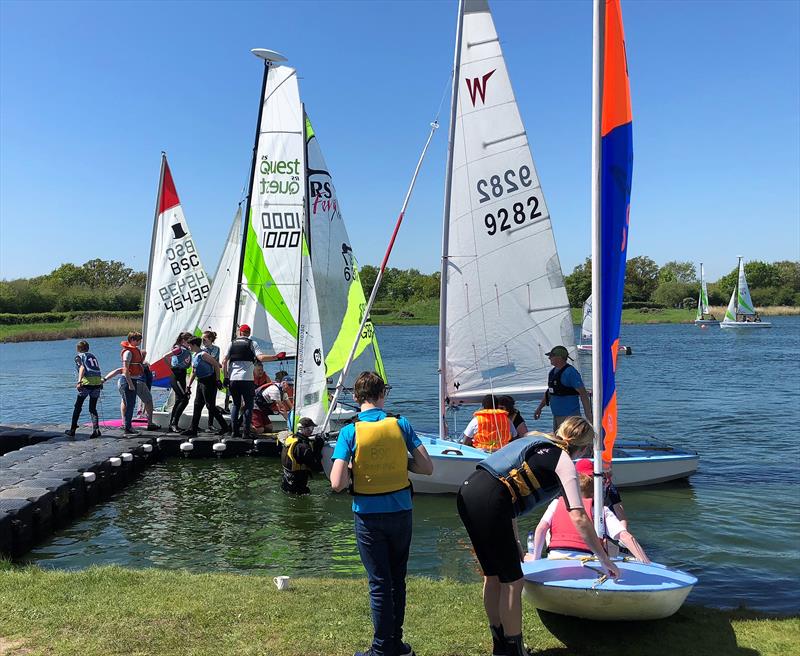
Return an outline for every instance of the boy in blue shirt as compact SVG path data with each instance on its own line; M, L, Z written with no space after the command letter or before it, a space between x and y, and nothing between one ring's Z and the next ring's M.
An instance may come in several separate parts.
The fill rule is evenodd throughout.
M593 423L591 403L579 371L567 362L571 358L566 347L559 345L546 354L549 358L553 367L548 375L548 389L534 413L534 419L539 420L544 405L549 405L553 416L553 431L555 432L564 420L571 416L580 416L579 398L583 406L585 418L589 423Z
M412 515L411 484L408 478L408 471L429 476L433 470L432 460L406 418L388 415L383 409L386 391L385 383L376 372L362 372L354 383L354 395L361 409L354 423L344 427L339 433L332 457L331 486L336 493L349 487L353 497L352 507L354 514L356 540L362 562L368 574L374 635L372 645L365 652L356 652L355 656L415 656L411 645L402 641L406 596L406 574L412 531Z

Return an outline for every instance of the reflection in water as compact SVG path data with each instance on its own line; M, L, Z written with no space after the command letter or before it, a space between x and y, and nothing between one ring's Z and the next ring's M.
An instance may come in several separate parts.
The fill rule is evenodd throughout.
M689 600L705 604L797 611L796 582L800 577L800 510L795 502L800 475L796 447L800 402L796 363L800 360L800 318L775 318L773 330L741 335L680 325L623 327L623 338L635 354L618 359L620 430L623 437L655 436L677 446L697 450L701 456L700 470L689 483L622 492L632 531L654 559L686 569L701 579ZM364 576L354 539L349 497L331 494L324 478L313 478L309 497L289 497L280 492L278 460L241 458L225 460L172 460L155 465L136 483L29 554L30 560L45 566L71 568L113 563L135 566L297 575ZM64 421L71 413L74 343L0 344L0 423L30 421L33 406L40 421ZM382 354L393 385L389 401L390 410L407 415L418 430L436 428L437 329L433 327L380 327ZM480 575L465 532L458 519L453 497L416 496L410 574L476 581ZM91 340L92 349L106 368L118 358L118 338ZM118 395L105 391L100 414L113 419L118 411ZM547 430L549 416L533 422L531 403L518 404L530 427ZM520 522L521 536L534 528L540 512ZM590 360L581 354L579 365L590 380ZM470 413L462 410L457 422L463 427Z

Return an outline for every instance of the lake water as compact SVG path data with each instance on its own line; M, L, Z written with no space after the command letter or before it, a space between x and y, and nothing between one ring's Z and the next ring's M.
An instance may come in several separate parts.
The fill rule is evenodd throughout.
M776 317L773 329L740 335L715 328L703 330L687 325L624 326L621 342L632 346L634 355L619 358L619 421L622 436L652 436L701 453L700 469L691 482L623 492L631 528L652 559L691 571L701 579L689 600L722 608L744 604L753 608L786 612L800 611L800 549L800 462L798 440L800 433L800 317ZM280 470L278 460L241 458L225 460L166 460L147 471L139 481L29 553L27 560L45 567L76 568L102 564L293 575L364 576L354 541L349 497L332 494L324 477L312 480L312 495L292 499L279 491ZM74 341L0 345L0 422L68 422L74 397ZM378 332L385 363L393 385L388 407L409 417L417 429L436 429L436 327L379 327ZM414 538L409 569L412 574L478 581L480 576L455 508L454 497L415 497ZM105 371L117 366L119 339L89 340ZM104 419L118 416L118 395L109 389L100 403ZM534 423L531 404L520 407L530 427L547 430L550 415ZM520 532L533 530L539 515L521 521ZM580 357L585 379L590 380L589 358Z

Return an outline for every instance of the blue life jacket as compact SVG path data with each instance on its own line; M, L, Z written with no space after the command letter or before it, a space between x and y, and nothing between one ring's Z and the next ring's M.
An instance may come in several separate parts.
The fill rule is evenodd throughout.
M102 384L102 375L97 358L90 352L82 352L77 355L75 359L76 367L79 373L82 365L84 368L84 378L80 381L83 385L90 386L97 386Z
M203 359L203 351L202 351L192 355L192 366L194 369L194 373L197 378L205 378L214 374L213 366Z
M507 488L511 496L514 517L525 515L536 507L549 502L562 491L557 476L553 476L556 483L544 488L527 462L527 458L534 449L546 446L556 446L548 439L537 437L523 437L512 441L506 446L491 454L476 466L486 470Z
M190 349L184 347L180 347L180 354L171 356L171 368L176 369L188 369L192 363L192 357Z
M220 348L213 344L207 347L204 346L200 349L205 352L206 352L214 358L220 363Z

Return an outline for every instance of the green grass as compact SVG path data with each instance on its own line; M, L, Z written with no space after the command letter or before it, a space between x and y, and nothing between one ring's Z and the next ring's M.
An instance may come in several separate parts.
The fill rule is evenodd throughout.
M424 299L410 302L398 310L387 306L378 306L373 309L371 315L374 325L438 325L439 319L439 306L438 299Z
M371 631L366 581L359 579L294 579L292 590L278 592L267 576L220 574L191 574L179 571L133 570L114 567L92 568L78 572L46 571L32 567L0 571L0 654L35 656L191 655L348 656L369 643ZM587 622L547 615L544 624L532 607L525 605L525 639L536 652L549 655L644 656L728 656L760 656L797 654L800 643L800 619L777 618L745 610L723 611L686 606L672 618L656 622L604 624L598 628ZM409 580L406 636L420 656L484 656L491 652L479 585L415 578Z
M124 318L104 317L97 317L84 320L70 319L54 323L44 322L0 325L0 342L21 342L80 338L102 337L124 335L130 331L141 329L141 317Z

